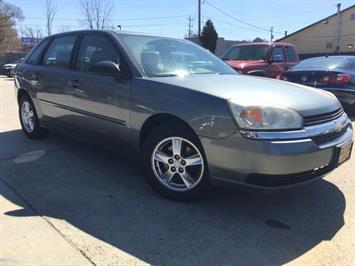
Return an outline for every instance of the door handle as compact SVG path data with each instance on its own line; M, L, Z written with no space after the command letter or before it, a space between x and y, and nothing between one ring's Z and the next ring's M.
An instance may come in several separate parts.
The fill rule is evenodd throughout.
M71 88L76 89L80 87L81 85L81 83L77 80L71 80L67 82L69 83L68 84Z

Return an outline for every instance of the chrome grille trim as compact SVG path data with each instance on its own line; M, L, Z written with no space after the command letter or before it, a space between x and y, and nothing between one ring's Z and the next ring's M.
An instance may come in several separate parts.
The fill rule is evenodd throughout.
M340 108L336 110L335 111L318 115L312 116L304 117L304 125L305 127L313 125L321 124L326 122L334 120L343 115L344 111L342 108Z

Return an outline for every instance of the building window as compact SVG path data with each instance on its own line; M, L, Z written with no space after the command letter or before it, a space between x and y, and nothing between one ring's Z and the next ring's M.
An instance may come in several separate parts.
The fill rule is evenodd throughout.
M349 19L354 20L355 20L355 13L353 13L352 15L351 13L351 18Z
M326 45L327 50L328 49L332 49L333 45L332 46L332 42L327 42Z

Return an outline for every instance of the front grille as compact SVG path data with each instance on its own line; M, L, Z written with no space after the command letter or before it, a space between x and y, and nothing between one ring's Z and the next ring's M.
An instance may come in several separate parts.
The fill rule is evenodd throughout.
M347 129L346 125L341 131L337 132L333 132L328 134L320 135L312 137L312 139L315 143L319 145L325 143L326 143L335 139L339 137L344 134L347 130Z
M318 178L318 177L322 176L331 171L334 167L331 163L312 170L304 172L294 174L282 175L275 175L253 174L249 174L247 177L245 182L249 184L264 187L279 187L291 185Z
M304 117L304 126L309 126L323 123L331 121L340 117L344 112L342 108L340 108L336 110L335 111L318 115L312 116Z

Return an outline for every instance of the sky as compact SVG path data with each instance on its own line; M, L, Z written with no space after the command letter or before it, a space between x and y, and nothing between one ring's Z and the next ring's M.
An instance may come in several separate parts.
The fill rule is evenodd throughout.
M275 39L283 37L285 31L291 33L336 12L336 4L341 3L341 8L345 9L355 3L355 0L202 0L202 23L211 18L214 24L219 36L229 40L252 40L257 37L270 40L270 28L273 27ZM183 38L188 32L188 16L193 17L193 32L197 33L197 0L112 0L114 4L114 11L111 19L113 26L121 25L123 31L133 31L157 34L172 37ZM53 32L61 31L63 28L67 30L76 30L84 28L78 21L81 17L79 0L55 0L57 7L57 13L54 19L53 26ZM45 32L45 0L5 0L20 7L24 11L25 19L19 23L23 28L30 27L34 28L39 27Z

